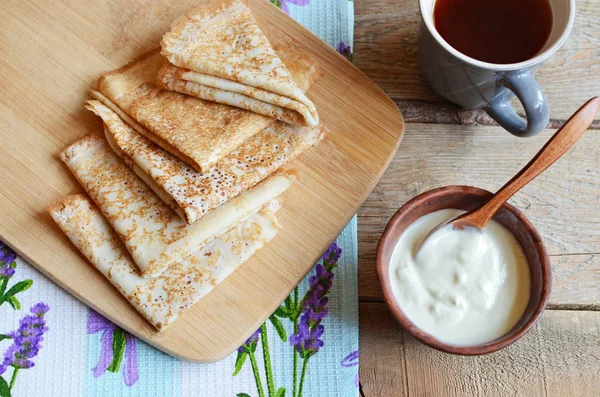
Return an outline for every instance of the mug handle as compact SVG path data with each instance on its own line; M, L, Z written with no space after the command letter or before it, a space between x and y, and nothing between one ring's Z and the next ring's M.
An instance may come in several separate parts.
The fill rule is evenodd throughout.
M518 74L506 76L498 82L514 93L522 104L526 115L526 120L519 116L507 100L494 104L490 105L486 110L489 115L505 129L517 137L529 137L537 134L543 130L549 124L549 110L546 99L540 87L528 70Z

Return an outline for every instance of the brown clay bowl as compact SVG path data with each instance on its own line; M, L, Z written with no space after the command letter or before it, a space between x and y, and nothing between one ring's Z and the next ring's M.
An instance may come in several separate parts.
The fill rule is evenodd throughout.
M386 227L379 242L376 258L377 271L386 302L394 317L410 334L423 343L443 352L464 355L478 355L491 353L510 345L521 337L537 320L546 306L551 291L551 268L550 261L539 234L529 220L518 209L506 203L493 218L512 233L521 246L529 264L531 283L530 299L524 313L518 322L508 333L490 342L473 346L457 346L444 343L415 326L407 317L393 295L389 272L391 256L399 238L407 227L422 216L438 210L452 208L469 211L483 204L493 194L485 190L466 186L447 186L426 192L410 200L397 211Z

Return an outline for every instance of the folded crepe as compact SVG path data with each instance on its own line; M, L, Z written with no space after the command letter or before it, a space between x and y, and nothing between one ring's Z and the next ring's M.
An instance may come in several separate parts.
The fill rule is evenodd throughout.
M142 315L160 331L164 330L177 319L179 315L197 302L276 235L279 226L273 212L278 207L274 203L242 222L226 233L203 246L198 252L179 261L157 278L147 279L141 277L129 254L118 236L96 206L84 195L73 195L51 206L49 210L54 220L74 244L83 254L129 301Z
M182 209L177 203L174 198L169 195L156 181L139 166L126 154L117 146L112 136L108 131L105 124L104 130L104 134L108 144L111 148L138 177L156 193L159 198L173 210L183 219L185 219L185 214Z
M319 116L313 103L298 86L288 70L258 26L247 5L246 0L217 0L208 5L195 8L175 22L170 32L165 35L161 43L162 53L170 61L170 65L164 65L158 76L157 83L159 87L180 92L200 98L242 108L290 123L308 126L316 126L319 122Z
M135 173L151 187L158 196L190 224L195 222L206 214L264 179L297 156L304 150L322 139L326 129L321 125L317 127L300 127L278 122L252 137L240 147L204 173L199 173L185 163L155 145L128 125L113 111L97 101L89 101L88 108L104 120L106 138L117 154L131 166Z
M196 98L176 92L162 90L156 87L155 82L159 69L169 62L155 50L114 71L107 73L100 77L97 83L97 91L93 90L92 95L114 111L138 132L175 156L201 172L207 170L249 138L272 124L276 120L242 109ZM311 57L288 48L280 51L281 58L289 62L295 78L303 89L308 89L318 74Z
M63 151L60 156L92 199L97 205L118 234L144 277L148 278L155 277L196 250L202 245L229 230L236 224L259 211L264 205L278 196L290 186L295 179L295 173L291 171L278 173L214 210L192 225L188 225L176 214L141 180L123 163L101 137L91 135L75 143Z

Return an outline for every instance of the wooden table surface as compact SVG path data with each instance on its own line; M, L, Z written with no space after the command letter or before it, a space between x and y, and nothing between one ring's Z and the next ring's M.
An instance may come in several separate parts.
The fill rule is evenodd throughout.
M410 396L600 396L600 129L600 117L570 152L510 201L525 213L541 233L553 262L553 289L548 308L533 329L517 343L497 353L479 357L459 357L438 352L421 344L407 334L395 321L384 304L375 271L374 259L377 242L386 223L401 205L414 196L432 188L453 184L473 185L493 191L499 188L531 158L571 113L592 96L600 95L600 24L600 0L577 0L576 22L569 40L539 71L538 78L551 107L552 120L548 130L533 138L518 139L503 131L484 112L462 110L435 95L420 72L417 59L418 0L356 0L354 63L386 91L401 109L407 122L404 141L386 173L359 213L360 378L362 395L369 397Z

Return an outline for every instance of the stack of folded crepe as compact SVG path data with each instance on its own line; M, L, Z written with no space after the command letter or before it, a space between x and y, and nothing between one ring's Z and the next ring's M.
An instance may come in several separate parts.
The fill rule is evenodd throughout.
M60 156L89 196L72 195L51 206L50 211L55 221L90 262L160 331L166 329L179 315L204 296L275 236L280 227L274 214L281 205L279 197L297 178L297 171L281 168L324 137L327 129L319 124L315 106L304 93L319 75L311 57L289 48L274 49L260 30L244 0L224 0L194 9L174 24L162 41L162 51L154 50L118 69L100 76L87 107L104 121L104 137L93 135L84 138L65 149Z

